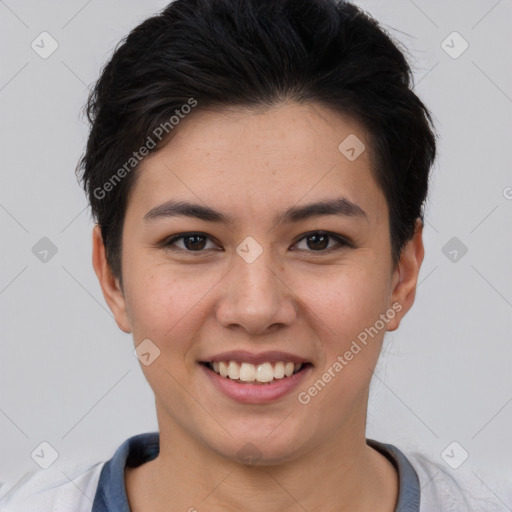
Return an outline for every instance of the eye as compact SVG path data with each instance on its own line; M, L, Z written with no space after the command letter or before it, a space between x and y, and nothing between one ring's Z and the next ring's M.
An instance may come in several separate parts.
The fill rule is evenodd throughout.
M162 245L166 248L169 248L173 250L183 250L189 252L202 252L203 249L207 248L207 241L212 239L210 237L204 234L200 233L185 233L178 235L174 236L164 241ZM183 242L183 245L181 247L177 245L177 242ZM216 248L215 244L213 248Z
M313 250L307 252L330 252L346 246L351 246L350 242L344 238L338 235L323 231L315 231L307 234L296 243L297 244L302 241L305 241L306 247ZM339 245L329 246L329 239L333 240ZM299 250L308 250L303 248L299 248Z
M207 249L218 249L218 247L207 234L192 232L190 233L184 233L170 237L162 243L162 247L174 250L192 252L203 252ZM305 250L308 252L330 252L346 246L352 247L350 242L345 238L335 234L323 231L309 232L293 245L297 245L304 240L307 248L299 248L299 250ZM336 241L334 245L329 244L330 240ZM209 242L214 246L207 247ZM180 247L178 243L182 244Z

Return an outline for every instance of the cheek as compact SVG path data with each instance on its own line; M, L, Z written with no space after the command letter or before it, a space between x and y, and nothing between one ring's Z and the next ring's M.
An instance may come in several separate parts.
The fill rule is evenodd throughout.
M385 277L376 270L352 266L348 266L328 279L310 281L307 308L314 313L311 318L317 317L314 332L318 335L319 353L323 354L316 380L309 387L302 389L298 399L301 404L311 401L311 407L320 412L332 411L332 414L323 414L324 421L334 429L340 416L358 408L364 402L368 387L380 353L385 328L381 327L380 315L386 311L387 290ZM376 321L379 327L375 330Z
M330 275L319 278L304 279L302 287L304 286L302 294L309 309L313 311L323 323L329 339L338 340L356 336L361 331L373 324L386 307L387 299L389 293L387 280L378 269L374 269L361 265L342 266Z
M148 338L155 342L161 348L174 353L185 350L190 342L195 337L201 325L203 299L215 285L219 278L212 273L206 274L202 273L200 279L194 270L188 271L180 270L166 263L141 260L132 266L138 270L130 275L126 281L126 296L127 310L131 323L136 343L143 339Z

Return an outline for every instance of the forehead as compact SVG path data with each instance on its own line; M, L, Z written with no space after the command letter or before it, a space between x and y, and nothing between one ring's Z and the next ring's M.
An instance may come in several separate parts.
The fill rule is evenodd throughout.
M246 215L259 215L263 212L275 213L283 207L298 203L343 196L362 207L366 211L381 214L386 205L384 198L374 179L371 169L368 135L364 127L352 119L316 104L285 103L268 108L254 111L232 108L219 111L196 111L181 121L174 135L161 150L145 158L137 169L138 176L127 208L137 206L148 211L157 205L173 199L201 202L217 209L228 206L235 210L243 206Z

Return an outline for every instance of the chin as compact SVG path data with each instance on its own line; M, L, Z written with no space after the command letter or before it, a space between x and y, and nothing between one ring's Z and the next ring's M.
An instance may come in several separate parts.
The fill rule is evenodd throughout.
M209 446L220 456L228 460L235 461L248 466L279 465L292 460L299 456L300 448L300 441L290 434L290 429L282 430L279 436L275 433L269 437L270 430L261 431L258 435L256 428L251 434L237 434L233 433L233 437L228 437L221 443L217 441Z

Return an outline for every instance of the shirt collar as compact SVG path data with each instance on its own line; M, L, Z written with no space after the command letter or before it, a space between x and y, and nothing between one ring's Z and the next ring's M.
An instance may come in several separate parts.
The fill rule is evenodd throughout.
M124 476L125 467L135 467L156 458L159 453L159 432L151 432L132 436L121 444L111 459L106 462L101 472L91 512L130 512L126 490ZM419 512L420 498L419 478L413 467L403 453L393 445L381 443L367 438L367 444L381 453L388 458L397 470L399 481L399 495L395 512Z
M367 439L367 444L381 453L390 460L395 467L398 473L399 487L399 492L397 504L395 508L395 512L420 512L420 489L419 478L414 468L404 454L397 448L390 444L381 443L375 440Z

